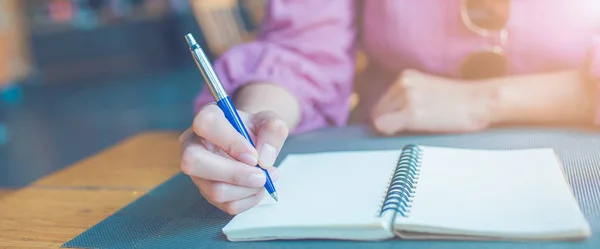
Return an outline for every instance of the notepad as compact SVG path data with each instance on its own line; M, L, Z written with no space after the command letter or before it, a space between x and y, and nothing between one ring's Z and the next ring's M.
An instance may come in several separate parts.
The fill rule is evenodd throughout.
M281 176L275 184L279 197L279 203L267 197L258 205L234 217L222 230L229 241L246 241L288 239L327 239L373 241L390 239L473 240L551 241L562 240L580 240L591 236L589 225L576 200L563 172L561 162L551 148L515 150L487 150L407 145L397 150L331 152L288 155L279 165Z

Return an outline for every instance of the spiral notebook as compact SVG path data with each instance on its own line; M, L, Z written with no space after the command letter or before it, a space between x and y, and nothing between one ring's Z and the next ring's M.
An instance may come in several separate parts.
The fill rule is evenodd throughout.
M332 152L288 155L280 164L281 176L275 184L279 197L279 203L266 197L256 206L234 217L222 230L229 241L244 241L290 239L384 240L391 239L496 240L529 241L583 240L591 235L589 224L581 211L569 185L564 176L560 162L552 149L498 150L483 150L407 145L399 150Z

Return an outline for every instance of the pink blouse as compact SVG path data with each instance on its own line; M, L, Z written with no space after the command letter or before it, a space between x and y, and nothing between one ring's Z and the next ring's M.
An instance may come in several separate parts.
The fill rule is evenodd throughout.
M216 72L222 81L227 92L232 93L242 85L252 82L268 82L280 85L288 89L300 99L302 108L301 123L293 132L303 132L327 126L341 126L347 123L349 116L349 97L354 89L361 94L361 102L357 112L367 111L400 71L411 68L447 77L458 77L459 66L468 54L500 43L498 36L485 38L465 27L460 17L461 0L364 0L362 23L355 23L357 10L356 1L350 0L271 0L267 7L259 38L255 41L235 47L221 56L214 64ZM510 19L506 28L508 35L504 48L508 57L510 74L521 74L570 69L580 69L596 79L600 78L600 0L511 0ZM369 61L369 66L363 80L354 85L355 69L355 52L358 47L365 52ZM203 90L196 100L196 110L202 105L213 100L208 91ZM595 122L600 124L600 111L598 111Z

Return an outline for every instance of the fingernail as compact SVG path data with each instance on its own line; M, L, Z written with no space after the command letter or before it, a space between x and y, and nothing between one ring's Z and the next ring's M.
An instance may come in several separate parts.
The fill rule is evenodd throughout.
M259 163L261 167L266 168L272 167L276 159L277 153L277 151L275 147L269 144L264 144L262 148L261 149L259 157Z
M258 164L258 159L250 154L248 153L242 153L240 156L240 161L246 164L248 164L252 166L256 166L254 165Z
M259 187L264 185L266 181L266 175L263 173L254 173L249 176L248 180L249 185L255 186Z

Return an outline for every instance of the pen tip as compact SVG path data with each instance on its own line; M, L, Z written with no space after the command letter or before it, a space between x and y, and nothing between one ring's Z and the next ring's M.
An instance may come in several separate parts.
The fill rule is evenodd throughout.
M190 33L189 33L185 35L185 38L189 46L192 46L197 44L192 34Z
M278 201L278 198L276 192L274 192L270 194L272 198L276 201Z

